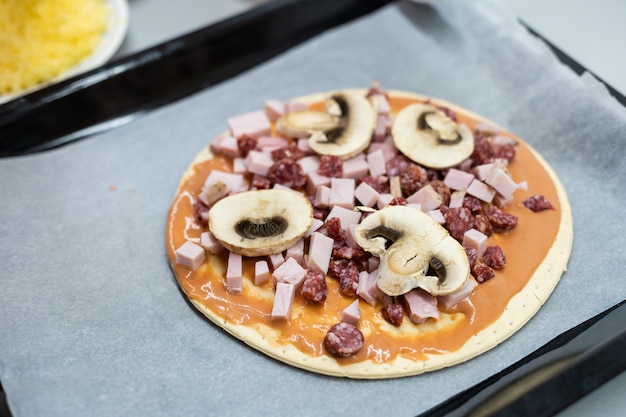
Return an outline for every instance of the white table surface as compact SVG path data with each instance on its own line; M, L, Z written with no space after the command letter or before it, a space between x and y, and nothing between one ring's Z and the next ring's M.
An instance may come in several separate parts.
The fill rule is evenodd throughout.
M623 43L626 38L626 27L622 22L626 14L626 1L620 0L500 0L516 15L533 29L621 93L626 96L626 48ZM247 10L268 0L179 0L175 2L167 0L129 0L130 25L127 37L116 56L119 57L145 48ZM626 372L619 376L560 413L560 417L573 417L594 415L613 416L623 415L626 405Z

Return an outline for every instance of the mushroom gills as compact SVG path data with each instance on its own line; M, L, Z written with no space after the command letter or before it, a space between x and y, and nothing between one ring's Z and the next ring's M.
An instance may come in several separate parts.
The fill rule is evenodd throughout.
M370 215L355 228L355 237L358 244L365 250L380 257L380 263L378 275L378 287L389 296L398 296L416 288L421 288L434 295L444 295L452 293L462 287L470 276L469 263L465 251L459 242L452 238L445 229L428 215L420 210L406 206L389 206Z
M265 237L276 236L282 233L287 229L288 223L286 219L277 215L276 217L257 219L244 219L238 222L235 226L235 231L242 237L250 239L261 238Z

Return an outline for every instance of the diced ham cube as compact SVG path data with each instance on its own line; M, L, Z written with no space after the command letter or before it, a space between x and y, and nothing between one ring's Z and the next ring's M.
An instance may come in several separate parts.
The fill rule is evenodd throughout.
M276 253L278 254L273 254L269 255L269 262L274 270L281 266L285 261L284 257L282 253Z
M384 94L378 94L370 96L370 102L375 112L380 115L389 115L391 109L388 100Z
M390 184L390 194L395 198L399 198L403 196L402 191L401 184L401 180L399 176L393 176L395 177L391 177L389 182Z
M403 297L410 321L416 324L424 323L429 318L439 318L439 311L437 307L437 298L429 293L420 289L414 289L403 295Z
M370 274L374 271L377 270L380 264L380 258L377 256L373 256L368 259L368 263L367 270Z
M350 209L348 209L338 206L334 206L331 210L327 216L326 220L333 218L339 218L343 230L347 230L350 225L357 225L361 217L361 212Z
M304 152L307 155L315 155L315 151L311 148L310 143L308 138L302 138L297 140L297 148Z
M479 165L475 167L476 176L479 180L484 181L489 177L496 166L495 163L489 163L485 164Z
M242 292L243 288L243 274L242 255L238 254L234 252L229 252L226 276L226 280L227 292L232 293L238 293Z
M323 185L319 185L316 189L314 201L314 206L318 208L325 208L329 207L330 203L330 195L331 191L329 187Z
M471 195L483 201L488 203L492 202L494 197L495 197L496 191L492 188L478 179L474 179L466 190L467 194Z
M304 279L306 274L306 270L298 263L296 259L292 258L287 258L285 262L281 266L274 270L272 275L274 280L277 282L287 282L293 285L297 288L301 285Z
M368 153L367 158L367 163L368 161L370 175L374 177L378 177L386 174L387 169L386 168L386 163L383 152L381 149Z
M384 140L388 131L387 126L387 121L389 117L385 115L377 115L376 122L373 134L373 139L374 143L380 142Z
M357 299L346 307L342 312L341 321L352 325L357 327L360 317L359 300Z
M205 259L205 251L202 247L191 241L187 241L181 245L175 252L176 263L185 266L190 269L194 271L198 269Z
M451 190L466 190L474 178L473 174L453 168L451 168L446 175L444 179L444 184L448 186Z
M299 159L297 162L301 167L304 174L307 174L311 172L316 173L318 168L320 164L320 160L319 156L315 155L311 155Z
M423 211L427 212L435 209L442 205L443 201L441 195L436 192L432 186L429 184L420 189L412 195L407 198L407 203L419 203Z
M322 271L325 275L328 271L328 267L333 248L333 239L318 232L314 232L311 236L310 240L308 257L306 262L308 267L312 270L317 271Z
M457 304L471 295L475 288L478 284L474 278L470 277L462 288L455 292L451 294L443 296L438 297L439 301L444 309L450 309L457 305Z
M417 203L407 203L407 206L410 207L414 208L418 210L423 211L422 208L421 204Z
M398 154L398 150L392 143L382 142L375 142L370 145L369 152L374 152L380 150L383 152L383 156L386 163Z
M465 191L453 191L450 196L450 201L448 207L451 208L459 208L463 206L463 202L466 194Z
M394 198L394 196L390 193L381 193L378 200L376 204L377 208L381 209L387 206Z
M479 123L475 125L474 130L480 132L486 133L491 135L495 135L499 133L500 132L500 128L491 124L484 122L479 122Z
M308 237L311 235L323 226L324 222L320 219L314 218L312 221L311 225L305 234L304 237Z
M445 224L445 218L443 214L440 209L437 209L429 211L426 213L432 217L437 223L441 224Z
M513 197L512 195L507 197L497 193L493 201L498 207L503 208L513 201Z
M314 194L319 186L326 186L330 189L331 182L331 178L326 176L321 175L316 172L307 172L306 175L306 189L307 193L311 195Z
M358 285L355 293L370 305L375 305L378 299L378 294L380 290L377 285L377 275L378 271L376 269L372 269L373 272L361 271L359 274L359 278Z
M287 249L285 256L286 259L295 259L300 265L304 265L304 239L299 239L294 245Z
M249 172L263 176L267 176L270 169L273 166L274 162L270 154L266 152L255 151L250 151L245 159L245 163L247 168Z
M198 199L203 202L206 206L210 207L212 205L220 199L229 194L231 190L230 186L222 180L218 180L212 184L203 187L200 194L198 195Z
M214 140L211 146L212 151L217 154L223 155L232 158L241 157L240 151L236 137L230 136L222 136L218 141Z
M294 101L290 101L285 104L286 113L288 113L307 110L309 107L307 103L300 102Z
M332 206L338 206L352 209L354 205L354 200L355 180L350 178L331 178L331 191L329 204Z
M271 319L276 320L287 320L290 318L295 296L295 286L292 284L284 282L277 282L276 287L271 315Z
M233 161L233 173L238 174L245 174L247 171L247 167L246 167L244 158L234 158Z
M514 191L518 188L517 184L513 180L506 172L499 168L495 168L492 172L490 176L484 181L489 185L505 198L508 198L512 196Z
M203 248L211 253L215 254L219 253L224 249L220 242L216 239L210 231L207 231L200 234L200 244Z
M257 139L257 150L269 148L275 149L287 147L289 143L287 139L279 137L271 136L262 136Z
M227 121L231 134L235 137L239 137L246 135L255 138L270 135L271 127L269 120L263 111L256 111L229 118Z
M505 145L515 145L516 143L514 139L501 135L498 134L492 138L491 144L494 149L495 150L496 150Z
M265 100L264 109L265 113L267 117L270 121L274 122L283 115L285 114L285 104L281 101L273 99Z
M365 182L361 182L355 190L354 195L359 202L363 205L370 207L372 207L376 204L380 197L380 194L372 187Z
M366 175L369 170L369 166L363 154L360 154L352 158L343 161L343 177L357 179Z
M255 285L259 286L265 284L269 279L269 266L267 261L263 260L258 260L260 261L255 262L254 273L254 281Z
M219 182L222 182L228 185L229 190L228 194L232 194L237 193L248 190L248 184L243 174L234 174L221 171L217 170L212 170L205 181L201 193L203 193L207 190L212 187Z
M462 243L463 247L473 248L477 250L477 256L480 257L484 254L487 246L487 236L481 232L477 230L472 228L465 232L463 236Z

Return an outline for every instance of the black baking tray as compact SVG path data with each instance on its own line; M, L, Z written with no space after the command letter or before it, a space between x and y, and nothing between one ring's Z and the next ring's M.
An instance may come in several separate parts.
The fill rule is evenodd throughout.
M0 157L8 157L44 151L76 141L135 119L149 111L231 78L327 30L372 12L393 1L387 0L343 0L277 0L247 12L110 63L100 68L48 87L0 106ZM520 361L425 412L420 416L513 416L552 416L625 370L626 364L626 300L557 337ZM544 39L559 59L579 74L586 71L584 67ZM0 384L0 417L11 416ZM626 106L626 97L607 84L608 92ZM525 387L501 402L511 387ZM279 20L281 31L273 30ZM542 37L529 28L536 37Z

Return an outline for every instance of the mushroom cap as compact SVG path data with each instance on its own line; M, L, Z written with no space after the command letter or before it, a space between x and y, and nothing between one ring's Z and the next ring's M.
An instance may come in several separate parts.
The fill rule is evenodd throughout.
M276 189L268 189L243 192L226 197L215 203L209 211L208 218L209 229L217 240L226 248L231 251L246 256L262 256L278 253L294 245L308 230L313 220L313 209L311 204L305 196L299 193L288 190Z
M445 229L427 214L417 209L406 206L388 206L365 218L355 229L356 242L365 250L381 257L378 275L378 287L388 295L395 296L403 294L414 288L421 288L435 295L446 295L454 292L463 286L469 277L470 272L468 259L464 249ZM426 275L429 265L434 265L435 275Z
M457 165L471 155L474 149L474 139L471 131L465 124L458 124L446 116L441 110L429 105L417 103L413 103L405 107L397 114L392 127L392 133L395 145L402 153L415 162L427 167L437 169L443 169ZM458 136L454 138L449 137L451 132L456 131Z
M275 129L280 133L291 137L302 138L309 137L309 145L317 154L337 156L343 159L347 159L360 153L369 146L376 123L376 114L364 92L351 90L331 93L326 99L325 106L326 110L306 110L288 113L277 120Z

